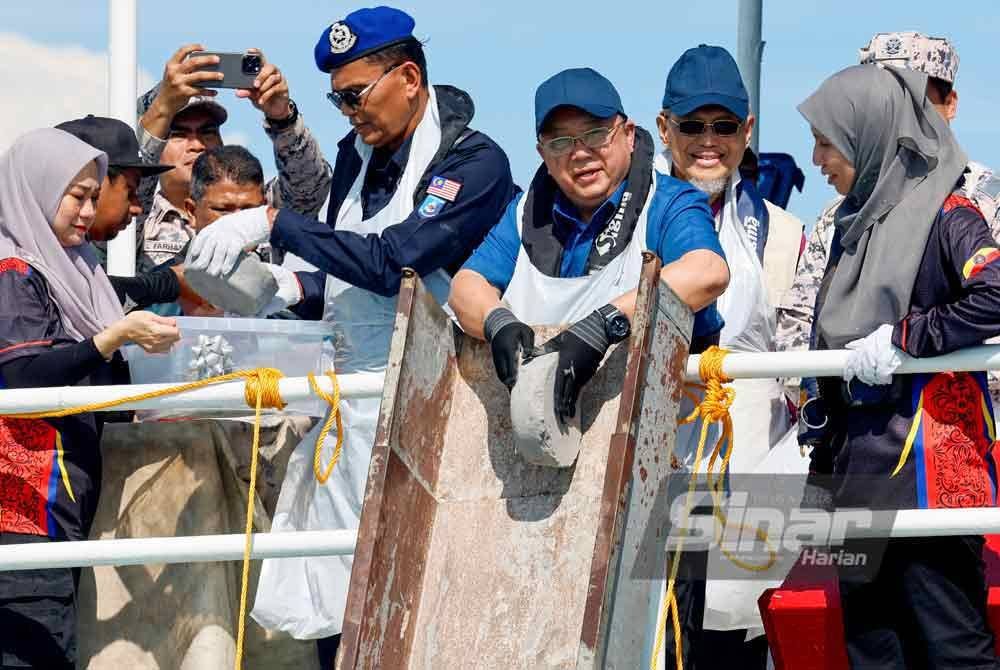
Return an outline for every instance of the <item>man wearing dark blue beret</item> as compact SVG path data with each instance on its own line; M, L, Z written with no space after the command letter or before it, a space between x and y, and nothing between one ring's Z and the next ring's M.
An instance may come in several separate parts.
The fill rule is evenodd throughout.
M287 209L261 207L222 217L194 238L189 266L218 276L229 272L244 249L266 242L297 255L320 270L315 273L292 273L278 266L279 297L268 309L290 307L304 317L328 319L334 332L325 365L335 363L337 373L378 372L386 366L402 269L414 268L442 304L447 298L451 277L499 218L515 191L507 156L489 137L469 127L475 109L468 94L452 86L429 86L423 46L413 35L414 20L404 12L386 6L358 10L324 29L313 51L318 68L331 76L330 103L351 122L351 131L339 142L325 224ZM328 481L320 486L312 475L312 455L301 460L301 471L290 465L282 490L275 530L284 518L288 528L357 528L379 406L379 398L342 400L346 441L342 455ZM302 638L321 638L340 632L351 566L350 556L265 562L253 616L266 627L285 629ZM290 615L282 606L293 601L302 606ZM304 453L312 449L311 435L300 446ZM328 462L333 446L332 439L323 458ZM303 511L300 515L282 513L289 509Z

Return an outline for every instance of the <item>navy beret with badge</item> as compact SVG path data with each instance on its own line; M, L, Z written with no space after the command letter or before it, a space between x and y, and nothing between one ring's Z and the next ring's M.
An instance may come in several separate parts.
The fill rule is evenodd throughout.
M415 25L414 19L403 11L385 6L357 10L347 15L343 20L335 22L322 33L314 49L315 63L320 70L328 73L334 69L391 46L415 39L412 33Z

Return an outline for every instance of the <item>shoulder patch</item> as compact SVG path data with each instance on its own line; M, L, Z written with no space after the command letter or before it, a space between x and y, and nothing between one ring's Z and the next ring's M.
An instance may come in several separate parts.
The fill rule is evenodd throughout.
M0 260L0 273L11 271L15 271L23 275L29 275L31 271L31 266L22 259L15 257L11 257Z
M446 205L446 201L434 195L428 194L423 201L417 211L418 215L422 218L430 218L440 213L441 209Z
M951 193L946 199L942 207L943 212L947 213L959 207L965 207L973 209L982 216L982 213L972 200L956 193Z
M439 176L433 176L426 190L428 194L438 197L449 202L454 202L462 186L461 183Z
M970 279L979 273L989 264L1000 258L1000 249L993 247L985 247L977 250L965 263L963 267L963 276L966 280Z

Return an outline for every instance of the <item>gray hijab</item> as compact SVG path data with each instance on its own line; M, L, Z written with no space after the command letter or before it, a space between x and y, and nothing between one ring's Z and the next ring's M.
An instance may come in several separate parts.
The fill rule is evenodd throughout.
M20 257L45 277L51 296L58 308L62 324L69 335L79 341L91 337L124 316L115 293L89 243L66 249L59 243L51 227L62 198L73 177L89 162L96 161L102 182L107 168L107 156L103 153L62 130L47 128L24 133L0 158L0 258Z
M912 290L933 222L941 206L965 170L967 159L944 120L925 97L927 75L916 71L871 65L849 67L829 78L797 108L807 121L833 144L854 166L857 174L851 190L835 214L835 223L844 251L831 277L824 278L825 294L816 324L820 341L830 348L840 348L850 341L868 335L881 324L898 322L909 312Z

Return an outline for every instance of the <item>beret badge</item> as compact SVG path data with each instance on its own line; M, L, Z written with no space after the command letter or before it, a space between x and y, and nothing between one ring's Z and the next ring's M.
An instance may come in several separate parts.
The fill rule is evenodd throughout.
M342 22L337 22L331 25L329 35L329 40L332 54L341 54L350 50L355 44L357 40L357 36L353 33L348 25Z

